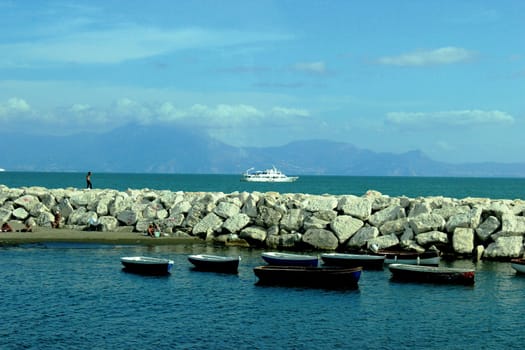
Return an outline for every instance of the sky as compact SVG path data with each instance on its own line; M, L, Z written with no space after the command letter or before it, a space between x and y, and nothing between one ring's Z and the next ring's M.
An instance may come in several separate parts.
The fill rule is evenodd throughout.
M348 143L371 151L399 153L418 149L434 160L456 163L495 161L508 163L525 162L525 1L519 0L383 0L360 1L346 0L235 0L69 1L34 1L0 0L0 131L61 135L90 132L102 133L127 124L194 127L227 144L244 147L281 146L297 140L322 139Z

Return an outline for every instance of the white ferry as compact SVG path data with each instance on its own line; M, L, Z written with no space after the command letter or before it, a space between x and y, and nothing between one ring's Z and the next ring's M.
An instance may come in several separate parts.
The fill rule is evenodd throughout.
M299 178L296 176L287 176L277 169L273 167L274 168L261 171L253 171L252 173L253 168L248 169L243 175L240 181L255 182L294 182Z

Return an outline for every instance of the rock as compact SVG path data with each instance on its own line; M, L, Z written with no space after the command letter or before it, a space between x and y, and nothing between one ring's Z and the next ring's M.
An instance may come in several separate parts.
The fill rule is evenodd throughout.
M240 211L240 205L232 202L222 201L218 203L219 204L215 207L214 212L215 214L225 219L227 219L233 216L238 214Z
M409 211L408 217L410 218L412 217L416 217L419 215L426 214L430 214L432 210L432 209L429 202L424 201L422 202L418 202L414 203L412 207Z
M405 218L406 216L404 209L398 205L394 205L389 207L388 207L377 212L370 216L369 222L372 226L379 227L383 224L388 221L392 221L401 218Z
M266 245L268 248L277 249L295 248L298 243L301 242L301 235L297 233L288 233L290 234L276 235L269 235L266 239Z
M130 210L125 210L120 212L119 212L116 217L117 220L127 226L129 226L134 225L137 221L137 214L134 212Z
M502 227L501 231L507 236L514 235L521 236L525 235L525 217L521 216L517 216L510 214L504 214L502 217Z
M103 231L107 232L111 232L116 230L118 225L118 221L116 218L109 216L103 216L98 218L98 222L101 226Z
M467 212L454 215L450 217L446 224L446 228L447 232L454 232L456 228L477 228L480 222L481 217L482 209L478 207L479 208L474 208Z
M455 252L459 254L472 254L474 247L474 230L471 228L457 227L454 231L452 238L452 245Z
M20 207L12 211L12 215L15 219L20 220L25 220L27 217L28 219L29 213L22 207Z
M0 208L0 225L5 222L9 221L9 220L11 217L12 210L9 210L5 208Z
M352 216L361 220L367 220L371 214L372 210L372 201L368 198L361 198L354 196L350 195L346 195L341 197L338 203L337 207L338 211L342 211L344 214Z
M241 211L247 215L252 218L256 218L258 214L257 205L259 198L257 195L252 194L248 196L248 197L245 201L243 207L242 205Z
M476 231L477 236L480 240L484 242L488 240L491 235L499 228L501 223L500 222L497 217L493 216L489 216L477 227L475 231Z
M426 232L431 231L442 231L445 226L445 219L441 216L437 214L429 213L421 214L410 218L409 224L413 231L415 235Z
M289 209L283 216L281 219L280 224L283 229L290 231L294 231L298 230L302 228L304 219L305 213L302 209Z
M365 247L368 241L379 236L379 230L375 227L370 226L366 226L361 228L351 237L346 246L346 247L351 249L354 248L360 248Z
M344 243L358 231L364 225L363 221L359 220L347 215L341 215L334 218L330 224L331 229L338 239L338 243Z
M338 240L334 233L328 230L324 229L309 229L303 234L302 241L308 245L316 249L329 250L335 250L338 246L339 241Z
M246 226L250 223L250 218L247 214L243 213L239 213L237 214L232 216L225 220L222 227L227 231L231 232L229 233L234 233L239 232Z
M202 238L206 238L210 236L213 232L217 230L222 226L223 222L221 218L217 215L212 212L207 214L204 218L194 225L192 231L193 235L198 236Z
M305 230L305 231L309 229L322 229L327 228L330 223L330 221L324 220L320 218L314 213L315 214L308 217L304 220L303 226Z
M282 212L274 208L263 205L258 207L259 213L255 220L256 224L263 227L268 227L279 224L282 217Z
M249 242L256 242L257 245L262 245L262 243L266 240L267 234L266 230L262 227L256 226L250 226L245 228L240 232L239 237Z
M380 227L379 230L380 231L382 235L396 234L397 235L403 233L408 225L408 219L406 218L400 218L398 219L384 222Z
M328 210L333 210L337 208L338 202L337 198L334 196L320 196L312 195L306 200L302 203L304 210L308 211L313 212Z
M430 231L428 232L422 233L415 236L416 242L421 246L428 246L432 244L440 243L444 244L448 244L448 236L446 233L438 231Z
M483 258L490 259L513 258L521 257L523 253L523 237L519 236L511 236L509 237L501 237L497 238L495 242L488 245L483 254Z
M26 212L30 212L33 208L39 204L40 204L39 198L33 195L28 195L26 194L21 197L17 198L14 202L15 206L21 207L21 208L25 209Z
M389 234L391 235L383 236L379 236L375 238L371 239L367 242L367 248L368 248L373 245L377 245L377 249L385 249L393 247L399 244L400 242L398 238L395 234Z

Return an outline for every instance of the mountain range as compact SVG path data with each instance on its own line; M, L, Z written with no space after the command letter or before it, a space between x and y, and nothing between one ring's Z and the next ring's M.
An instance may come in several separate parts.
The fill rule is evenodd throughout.
M33 134L10 134L0 131L0 167L14 171L63 171L82 172L89 170L100 172L145 173L174 173L239 174L252 167L261 170L274 166L290 175L402 176L473 177L525 177L525 163L499 163L493 162L456 164L434 161L418 150L399 154L366 150L347 143L313 139L294 142L278 147L235 147L221 142L193 129L170 127L128 125L105 133L84 133L67 136L48 136Z

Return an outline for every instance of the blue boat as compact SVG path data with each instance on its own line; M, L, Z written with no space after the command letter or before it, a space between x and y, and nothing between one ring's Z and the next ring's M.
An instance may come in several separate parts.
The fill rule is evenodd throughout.
M304 266L317 267L319 262L318 256L306 255L285 253L279 252L263 252L261 255L264 261L266 261L269 265L286 266Z

